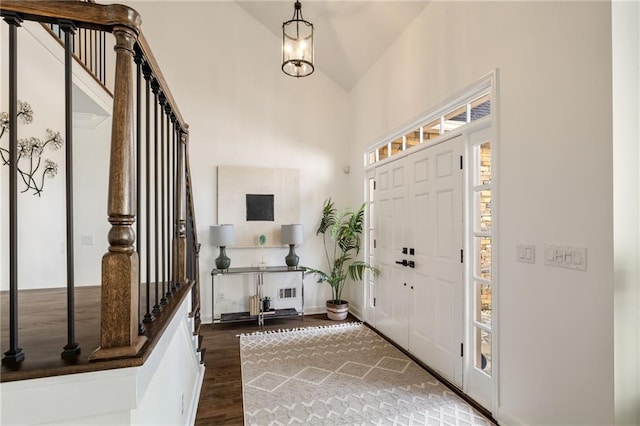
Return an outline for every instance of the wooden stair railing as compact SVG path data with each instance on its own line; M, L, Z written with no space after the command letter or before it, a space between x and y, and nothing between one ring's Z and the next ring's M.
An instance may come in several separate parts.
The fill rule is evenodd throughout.
M92 362L138 356L146 341L144 324L153 322L167 304L167 300L182 291L192 290L192 316L195 320L194 331L199 329L200 316L198 266L199 244L197 238L188 155L188 126L184 120L153 54L141 30L141 18L135 10L121 5L105 5L88 2L32 1L3 0L0 4L0 11L13 32L23 20L59 25L71 31L82 28L112 33L115 38L115 67L107 216L111 227L107 236L109 247L102 260L101 334L99 347L88 357ZM3 359L3 365L21 361L17 336L17 324L11 324L11 347ZM15 273L10 273L10 302L17 298L18 285ZM143 275L146 282L146 313L142 315L141 284ZM12 249L10 266L17 265L16 254ZM145 267L141 268L139 254L145 252ZM155 293L155 306L151 307L151 293ZM142 207L147 218L137 216ZM18 102L15 93L9 103ZM17 303L11 303L11 309L17 309ZM73 285L69 301L73 302ZM18 318L13 311L9 318ZM170 255L160 256L166 250ZM16 81L9 81L11 88Z

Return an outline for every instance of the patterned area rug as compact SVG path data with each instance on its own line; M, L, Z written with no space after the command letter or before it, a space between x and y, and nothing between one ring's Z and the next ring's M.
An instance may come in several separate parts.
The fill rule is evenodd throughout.
M357 323L336 326L261 333L240 336L245 425L287 425L291 424L320 425L490 425L491 423L452 392L397 349L364 325Z

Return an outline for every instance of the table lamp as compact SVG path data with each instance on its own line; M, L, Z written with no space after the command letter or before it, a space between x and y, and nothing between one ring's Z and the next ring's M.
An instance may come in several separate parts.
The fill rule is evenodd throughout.
M233 244L235 242L234 227L232 224L223 224L211 226L211 236L213 245L220 247L220 254L215 260L216 268L220 270L225 270L229 269L230 263L230 259L226 254L226 246Z
M295 252L295 244L303 244L303 228L302 224L289 224L281 226L281 240L283 244L289 245L290 249L288 254L285 258L286 265L290 268L293 269L297 267L299 260L299 256Z

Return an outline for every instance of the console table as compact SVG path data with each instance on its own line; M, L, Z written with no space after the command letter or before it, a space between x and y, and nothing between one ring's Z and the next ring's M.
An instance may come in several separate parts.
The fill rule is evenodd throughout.
M295 316L299 316L304 320L304 276L305 268L299 267L292 268L287 266L271 266L269 267L246 267L230 268L226 270L213 269L211 272L212 280L212 323L218 323L257 320L259 326L261 327L264 323L265 318L279 318ZM258 315L250 315L250 311L227 313L222 313L219 319L215 319L215 285L216 277L220 278L227 275L254 275L256 278L256 292L261 302L263 297L264 274L272 274L275 273L299 273L301 278L301 312L299 313L295 308L277 309L266 314L263 312L262 303L260 303Z

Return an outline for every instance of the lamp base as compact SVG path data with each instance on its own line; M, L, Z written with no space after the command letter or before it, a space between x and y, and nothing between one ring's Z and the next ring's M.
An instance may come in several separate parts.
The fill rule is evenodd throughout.
M220 254L215 260L216 268L219 270L225 270L229 269L231 260L226 254L226 248L224 247L220 247Z
M290 250L288 254L285 258L286 265L290 268L296 268L298 264L299 260L299 256L295 254L295 246L294 244L290 244Z

